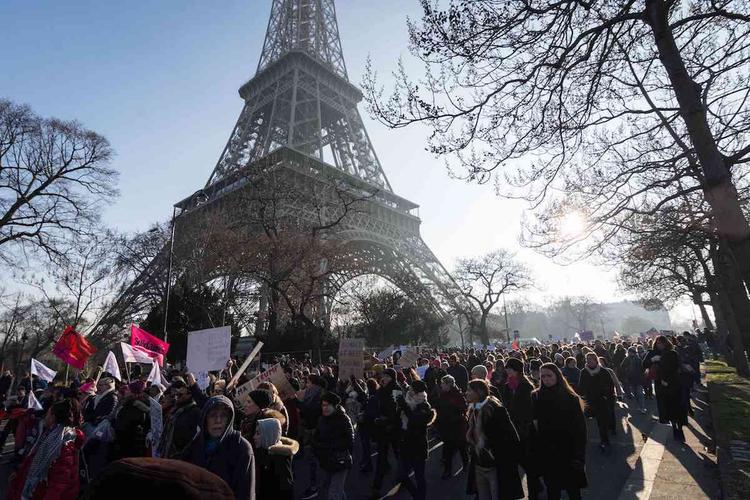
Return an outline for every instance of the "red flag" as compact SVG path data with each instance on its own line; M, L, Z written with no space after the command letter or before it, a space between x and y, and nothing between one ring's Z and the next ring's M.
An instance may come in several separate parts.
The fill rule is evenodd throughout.
M151 352L158 353L165 357L169 349L169 344L143 330L133 325L131 327L131 345L135 347L139 347Z
M59 339L53 349L53 354L68 364L78 369L83 369L86 361L96 350L81 334L75 331L71 326L67 326Z
M513 341L512 344L512 348L513 350L517 350L519 349L519 345L518 341Z

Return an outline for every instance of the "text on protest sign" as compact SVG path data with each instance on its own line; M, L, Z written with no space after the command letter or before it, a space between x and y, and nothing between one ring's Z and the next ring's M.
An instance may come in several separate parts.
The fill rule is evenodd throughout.
M407 368L416 365L419 357L418 351L414 350L408 350L403 352L401 358L399 358L398 363L402 368Z
M364 346L364 339L358 338L343 338L340 342L338 357L339 375L339 380L348 380L352 374L357 378L363 378L363 370L364 360L363 356Z
M295 397L295 392L288 380L280 364L276 364L264 372L237 388L235 394L235 399L239 405L243 408L246 414L253 414L259 410L250 397L249 393L256 389L261 382L272 382L278 391L280 399L283 401L287 399Z

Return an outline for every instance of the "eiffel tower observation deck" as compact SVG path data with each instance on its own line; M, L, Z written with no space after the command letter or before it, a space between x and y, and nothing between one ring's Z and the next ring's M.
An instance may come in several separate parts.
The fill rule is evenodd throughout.
M218 206L234 216L238 225L243 223L243 200L259 175L284 178L283 190L319 186L316 191L330 197L342 191L364 195L366 206L341 222L334 230L334 238L346 244L347 256L358 268L332 276L327 285L334 293L350 279L365 274L374 274L387 279L416 299L428 302L444 315L456 295L455 283L419 235L418 205L394 193L368 135L357 107L363 97L361 91L350 82L343 55L333 0L273 0L267 31L256 74L238 90L245 104L214 169L198 196L193 195L175 204L179 214L172 225L178 243L190 238L190 226L196 226L197 215ZM125 321L146 306L143 297L151 285L171 278L166 265L174 253L166 249L151 264L144 274L127 288L99 324L103 327ZM285 204L284 216L303 225L321 213L317 200Z

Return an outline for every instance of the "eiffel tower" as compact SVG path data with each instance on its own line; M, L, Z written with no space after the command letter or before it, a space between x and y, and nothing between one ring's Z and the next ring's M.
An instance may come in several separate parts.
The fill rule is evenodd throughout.
M174 205L179 212L172 232L183 233L190 220L188 215L231 198L247 188L246 173L266 169L271 165L290 176L304 172L322 183L335 182L352 190L363 190L374 194L367 199L368 209L345 221L336 232L336 237L346 242L346 250L360 263L356 272L337 276L327 284L334 292L357 275L372 274L385 278L401 289L416 293L446 315L456 295L456 284L421 238L418 205L394 193L377 156L357 108L364 95L349 80L341 45L333 0L273 0L265 41L255 76L238 90L245 106L217 163L200 195L187 198ZM110 328L131 320L158 296L168 278L166 271L171 251L165 248L140 276L125 289L94 330ZM297 212L304 218L304 209Z

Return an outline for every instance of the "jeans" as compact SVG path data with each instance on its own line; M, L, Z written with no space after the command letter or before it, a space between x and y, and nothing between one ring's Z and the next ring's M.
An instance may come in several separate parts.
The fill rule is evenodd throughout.
M348 472L348 469L338 471L333 472L323 471L324 476L323 489L326 493L325 500L346 500L345 485Z
M426 489L425 470L426 460L419 458L412 459L402 457L399 463L399 482L411 495L416 500L426 500ZM414 471L416 486L411 480L409 476L411 471Z
M499 483L496 467L483 467L475 464L475 478L477 493L477 500L499 500Z

